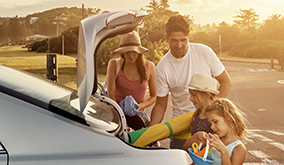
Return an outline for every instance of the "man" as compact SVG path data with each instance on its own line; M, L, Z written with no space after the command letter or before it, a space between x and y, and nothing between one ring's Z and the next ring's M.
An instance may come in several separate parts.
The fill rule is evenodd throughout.
M166 24L166 39L169 45L170 49L160 61L156 68L156 73L155 73L157 97L155 106L152 108L150 126L159 123L163 120L167 105L169 93L171 93L171 106L173 109L173 117L183 114L183 113L196 110L193 103L190 100L190 95L185 86L188 85L193 75L197 73L202 74L207 74L215 78L220 84L218 97L226 97L231 87L231 80L223 65L218 58L212 49L205 45L196 43L189 43L189 23L182 15L171 16ZM170 148L178 148L182 149L184 142L173 138L170 144Z

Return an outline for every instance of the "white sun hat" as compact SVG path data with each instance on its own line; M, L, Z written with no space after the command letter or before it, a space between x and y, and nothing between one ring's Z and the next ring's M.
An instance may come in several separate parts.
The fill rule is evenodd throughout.
M189 84L186 86L184 87L193 90L199 91L212 93L217 95L217 94L221 93L218 91L219 85L219 84L217 80L206 74L194 74Z

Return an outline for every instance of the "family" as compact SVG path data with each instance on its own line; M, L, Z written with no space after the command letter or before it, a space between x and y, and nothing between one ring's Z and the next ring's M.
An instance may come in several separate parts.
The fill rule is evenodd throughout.
M191 136L186 142L172 137L170 144L170 148L181 149L187 150L192 147L192 143L205 144L208 139L213 149L208 155L214 159L214 164L242 164L246 156L246 148L243 143L247 136L247 131L242 112L229 100L226 98L231 87L231 80L224 66L210 47L202 44L189 42L189 23L182 15L177 15L169 18L166 24L166 39L169 45L170 50L165 54L156 67L152 62L145 59L144 54L148 49L142 46L138 33L134 31L121 36L121 46L113 52L120 54L120 58L110 60L107 69L107 93L108 97L116 101L118 104L128 96L132 97L135 103L137 111L144 111L144 109L154 104L151 114L150 126L161 123L164 117L167 107L169 95L171 99L170 105L173 111L173 118L178 116L187 112L194 112L190 125ZM147 89L149 90L149 97L145 98Z

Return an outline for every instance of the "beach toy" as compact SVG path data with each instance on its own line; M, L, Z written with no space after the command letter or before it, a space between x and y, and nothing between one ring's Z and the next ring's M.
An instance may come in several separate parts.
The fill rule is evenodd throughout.
M209 155L206 160L207 161L203 161L203 158L194 153L192 148L190 148L188 149L189 153L189 154L194 164L195 163L197 165L212 165L210 164L214 162L213 157L212 159Z
M198 148L199 148L197 143L193 142L195 143L192 143L193 152L196 154L198 153Z
M207 147L208 146L209 146L208 149L209 151L212 147L212 146L208 144L210 143L207 143L206 147L201 150L197 155L201 157L203 157L205 154Z
M199 153L201 149L203 144L202 142L199 143L198 151Z
M211 149L211 146L209 144L209 140L207 140L207 144L205 148L202 149L199 153L195 154L193 150L193 148L189 148L189 150L188 148L189 154L194 164L199 165L210 165L214 162L213 157L212 159L209 155L208 157L209 149Z

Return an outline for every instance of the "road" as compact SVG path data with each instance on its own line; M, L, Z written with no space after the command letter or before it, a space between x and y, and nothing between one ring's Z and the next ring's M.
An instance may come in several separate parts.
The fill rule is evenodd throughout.
M284 72L271 69L269 64L243 63L222 61L232 79L232 87L229 93L228 98L234 102L246 115L249 124L247 124L250 135L249 141L245 144L247 148L248 152L246 159L245 164L284 164L284 155L283 157L284 149L284 107ZM164 121L170 119L172 113L169 106L168 107ZM169 139L161 140L161 146L168 147ZM150 107L147 112L150 113Z
M248 154L246 160L246 164L284 164L284 159L283 155L284 149L284 121L283 123L284 115L284 84L282 84L284 77L284 72L270 69L270 65L262 64L245 63L223 62L232 79L233 84L230 92L228 98L236 103L242 111L246 113L249 124L248 123L249 132L251 137L249 142L247 142L246 146L248 150Z

